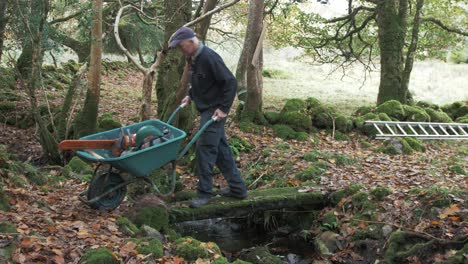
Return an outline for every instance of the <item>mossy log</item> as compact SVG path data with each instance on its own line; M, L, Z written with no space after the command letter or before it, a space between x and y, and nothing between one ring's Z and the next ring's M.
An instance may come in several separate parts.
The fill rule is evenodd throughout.
M319 192L312 192L300 193L297 188L289 187L284 188L279 188L251 191L246 199L242 200L224 197L216 197L208 204L199 208L187 208L173 207L169 210L170 220L173 223L195 220L223 217L239 217L244 216L261 211L285 209L321 209L325 206L326 196Z

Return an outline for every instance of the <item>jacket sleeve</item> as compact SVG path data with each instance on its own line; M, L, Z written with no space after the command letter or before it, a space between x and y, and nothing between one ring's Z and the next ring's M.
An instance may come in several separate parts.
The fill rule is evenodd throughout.
M219 83L223 90L222 94L223 96L219 109L228 114L235 98L237 87L237 80L219 56L214 56L210 63L210 67L214 76L215 80Z

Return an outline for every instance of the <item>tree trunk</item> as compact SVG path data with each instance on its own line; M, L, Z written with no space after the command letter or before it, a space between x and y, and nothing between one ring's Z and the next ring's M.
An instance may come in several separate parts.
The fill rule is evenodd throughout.
M180 52L176 48L168 50L165 58L158 70L158 77L156 85L156 90L158 106L158 117L162 120L166 120L180 103L182 97L186 95L186 86L181 85L181 80L186 62L185 58L182 57ZM165 6L165 39L164 50L167 50L167 42L172 34L180 27L190 20L191 16L191 0L165 0L164 4ZM174 124L184 130L190 130L193 126L193 121L194 111L191 107L190 110L181 112L174 122Z
M77 136L80 137L85 135L94 133L97 129L97 122L99 103L100 91L101 67L102 45L102 0L93 0L93 25L91 33L91 42L90 65L88 75L88 90L83 108L78 118L77 117L76 128Z
M27 42L30 42L25 46L29 46L31 50L30 64L28 69L30 69L27 87L31 108L32 115L38 127L39 141L43 150L44 157L49 160L56 163L61 163L61 158L57 146L57 142L54 137L47 128L47 126L40 114L37 105L36 91L39 84L40 84L42 59L43 52L42 47L44 25L46 22L49 10L49 2L45 0L34 1L34 6L30 12L24 14L25 18L24 17L25 26L31 28L30 33L27 33ZM40 15L39 20L35 19L33 21L30 17ZM36 25L32 26L33 22ZM37 13L31 13L33 12L39 12Z
M403 88L401 89L408 91L406 100L410 103L413 101L410 93L409 92L409 86L410 76L413 68L414 58L415 53L417 49L418 41L419 31L421 20L421 14L422 8L424 4L424 0L417 0L415 13L413 23L411 42L406 55L405 66L402 75L402 84Z
M263 123L265 121L262 112L262 90L263 82L262 78L263 56L263 44L262 38L263 22L264 2L261 0L250 0L248 22L244 46L246 54L247 84L247 94L244 107L242 111L241 118L242 121L254 121Z
M209 16L203 20L196 26L195 31L197 35L201 41L205 42L207 33L210 25L212 16ZM203 7L203 14L207 13L215 8L218 1L219 0L207 0Z
M377 6L378 10L377 20L378 28L378 36L380 51L381 72L379 90L377 101L377 105L389 100L397 100L405 104L407 100L408 87L404 86L402 78L403 66L403 53L405 36L407 28L407 10L408 0L400 0L398 6L396 1L384 1Z
M6 25L8 21L7 14L8 1L0 1L0 63L1 61L1 60L3 52L4 34Z

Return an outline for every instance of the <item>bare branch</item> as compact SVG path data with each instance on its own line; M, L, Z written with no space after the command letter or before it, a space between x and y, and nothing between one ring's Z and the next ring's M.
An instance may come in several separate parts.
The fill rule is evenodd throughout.
M66 17L60 18L53 20L48 24L52 25L58 23L67 21L80 15L83 14L83 11L79 11L79 12L72 14Z
M201 0L193 17L193 19L195 19L199 17L201 13L201 11L204 5L204 0Z
M131 55L131 54L123 45L120 38L119 33L119 28L118 28L121 16L124 9L132 7L131 5L127 5L120 8L117 14L114 25L114 34L117 44L122 51L137 68L143 73L145 73L148 69L146 68L138 62L137 58Z
M354 19L355 16L361 11L367 11L375 13L375 8L368 7L364 6L360 6L356 8L355 8L351 13L345 16L340 17L332 19L325 21L325 23L334 23L345 20L349 20Z
M270 14L272 14L273 11L276 7L278 3L278 0L275 0L275 1L272 6L268 11L264 12L264 16Z
M431 17L421 18L422 23L423 22L430 22L449 32L450 32L465 36L468 36L468 32L467 31L463 31L459 29L450 27L446 25L441 21L435 18Z

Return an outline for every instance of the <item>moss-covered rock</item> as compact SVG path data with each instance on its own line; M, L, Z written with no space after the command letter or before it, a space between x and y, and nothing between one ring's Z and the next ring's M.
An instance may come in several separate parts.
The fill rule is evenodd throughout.
M378 115L378 119L381 121L392 121L392 119L385 113L379 113Z
M456 120L457 123L468 123L468 115L463 115L465 116L458 117Z
M336 112L332 107L328 107L323 105L319 105L311 110L312 114L313 122L314 126L318 128L323 128L328 129L333 127L333 121L336 117Z
M131 222L128 218L124 217L119 217L116 222L116 223L121 231L126 234L132 236L138 232L139 230L137 226Z
M265 112L264 115L267 120L270 124L275 124L279 122L280 118L280 113L274 112Z
M94 249L88 250L82 258L81 258L79 263L84 264L118 264L119 262L113 255L111 251L109 249L105 248L97 248L99 249Z
M122 127L122 124L115 119L111 113L104 113L98 120L98 127L99 131L104 131Z
M368 225L370 226L366 226L364 229L360 229L355 232L352 238L353 241L360 240L370 239L375 240L380 240L384 238L382 231L381 233L381 228L377 225Z
M144 241L140 242L136 248L136 251L140 254L146 255L151 254L156 258L159 258L163 256L163 246L162 242L157 239L153 239L149 241Z
M294 139L296 135L296 131L294 129L287 125L279 124L277 124L273 126L273 130L275 134L279 137L283 139Z
M168 240L172 242L176 241L177 239L181 238L181 235L173 229L171 228L165 228L164 230L164 234L166 235Z
M255 248L251 250L246 254L241 256L242 259L249 262L256 264L263 264L267 263L272 264L281 264L283 263L280 258L271 254L267 247L255 247Z
M383 103L376 108L376 113L385 113L390 117L396 118L396 119L400 120L404 120L405 116L405 111L402 104L399 101L395 100L391 100Z
M453 102L455 103L445 105L441 107L441 110L448 114L454 121L457 117L457 112L463 105L464 107L464 103L460 101L456 102Z
M367 106L362 106L357 109L354 113L354 115L359 117L372 112L376 109L375 108L374 106L369 106L369 105Z
M369 136L374 136L379 132L372 126L367 126L365 125L365 121L380 121L379 117L377 114L373 113L369 113L355 119L355 125L358 130L363 133Z
M468 105L464 105L460 107L456 112L454 116L454 118L458 118L463 116L467 116L468 114Z
M306 102L303 101L303 100L295 98L296 99L288 99L285 104L281 112L283 113L290 112L298 112L305 111L307 108Z
M410 146L413 150L420 152L425 152L426 150L425 146L423 145L422 141L416 138L410 137L405 137L404 139Z
M15 225L12 224L8 222L0 222L0 233L17 233L17 229L16 229Z
M431 120L429 115L423 108L416 106L403 105L406 115L405 119L406 121L417 122L430 122Z
M169 216L166 208L162 207L145 207L137 210L134 222L137 226L147 225L159 231L167 227L169 223Z
M74 175L72 174L83 175L92 175L93 173L93 168L87 163L81 159L77 156L74 156L68 163L64 168L63 173L64 177L70 177Z
M430 117L430 121L432 122L447 123L453 122L453 120L444 112L435 110L431 108L426 108L425 110Z
M284 124L288 125L292 128L297 131L308 131L311 129L312 125L312 121L310 117L309 116L298 111L292 111L288 112L285 112L280 115L280 120L278 121Z
M391 155L406 154L412 154L413 150L406 140L403 138L391 138L393 139L388 139L384 141L382 147L378 148L383 153Z
M379 186L374 188L370 191L370 194L376 198L376 200L381 201L387 196L391 194L393 192L388 188Z
M356 193L360 190L362 189L362 185L358 184L353 184L348 187L343 189L338 190L330 194L330 202L334 205L338 204L342 199L347 197Z
M177 256L182 257L188 261L194 261L200 258L208 258L215 254L221 255L220 249L215 243L211 242L203 243L191 237L185 237L178 239L174 242L176 246L172 253Z
M427 108L431 108L431 109L439 111L440 110L442 109L436 104L430 102L424 101L418 101L415 105L425 109Z
M308 97L305 102L306 102L307 109L309 109L309 110L317 107L321 105L321 102L316 98L312 97Z
M352 118L341 114L337 114L335 120L335 126L336 130L346 133L352 130L354 126Z

